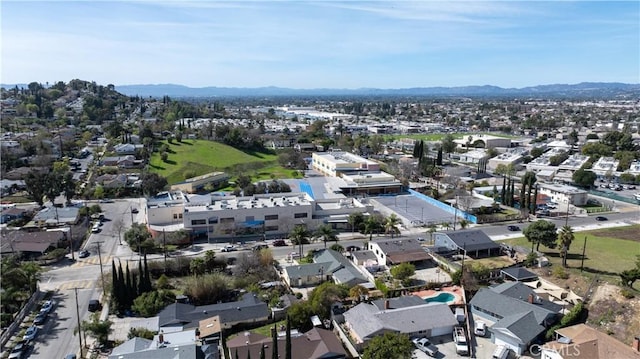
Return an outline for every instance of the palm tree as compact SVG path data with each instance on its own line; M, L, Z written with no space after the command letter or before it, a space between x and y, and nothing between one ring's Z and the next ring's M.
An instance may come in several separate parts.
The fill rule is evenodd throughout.
M468 220L464 219L463 219L461 220L460 220L459 224L462 229L463 229L467 228L470 223Z
M573 230L571 226L565 225L560 230L558 237L558 243L560 247L563 267L567 268L567 257L570 246L573 240L575 239Z
M296 225L291 232L289 236L291 238L292 244L299 246L299 253L301 259L303 256L303 244L308 243L308 240L311 236L311 234L305 225Z
M357 227L358 229L362 224L364 220L364 215L360 212L356 212L349 214L348 221L351 227L352 233L352 235L355 231Z
M394 212L389 217L387 217L385 224L385 231L386 233L390 233L392 238L394 237L394 234L400 234L400 230L398 227L401 221Z
M327 246L327 242L330 241L338 241L338 237L336 233L331 227L330 225L326 224L321 226L315 231L314 238L316 238L321 239L324 243L324 247L326 250Z
M372 234L378 229L379 225L375 218L372 216L368 216L366 220L364 222L364 232L365 234L369 234L369 241L373 240L372 239Z

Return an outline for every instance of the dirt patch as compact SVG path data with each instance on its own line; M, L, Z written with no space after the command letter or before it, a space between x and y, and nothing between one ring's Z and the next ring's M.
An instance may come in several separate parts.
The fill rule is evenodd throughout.
M628 345L632 343L634 337L640 333L640 294L631 299L624 298L620 292L620 287L603 281L592 281L580 275L570 274L568 279L561 279L554 276L550 266L546 268L528 268L543 278L563 288L570 289L578 295L588 299L588 306L589 312L587 324L599 330L612 336Z
M631 227L627 227L608 229L604 229L595 231L591 231L590 234L601 237L617 238L618 239L628 240L640 242L640 230L636 225Z
M625 299L620 293L620 288L610 284L603 284L595 290L589 309L589 318L586 323L614 337L629 345L640 329L640 298Z

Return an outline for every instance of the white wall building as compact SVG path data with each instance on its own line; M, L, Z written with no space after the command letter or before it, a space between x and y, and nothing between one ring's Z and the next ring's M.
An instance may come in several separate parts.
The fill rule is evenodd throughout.
M565 203L569 202L570 204L578 206L586 204L588 199L588 195L587 191L579 189L575 187L571 186L554 184L540 184L539 189L539 193L544 194L550 197L554 202L561 203Z
M304 225L313 230L323 223L342 223L352 212L372 212L372 206L366 206L356 199L350 198L315 200L306 193L287 193L263 194L243 197L207 195L185 197L181 192L165 192L153 198L147 205L147 217L150 228L156 233L163 230L170 231L185 229L195 236L204 236L211 238L246 236L271 236L289 233L297 225Z
M312 153L312 168L328 176L338 176L342 173L346 172L369 171L380 171L380 167L378 163L348 152L336 151L335 152L319 153Z
M598 161L594 163L591 170L599 176L605 176L609 173L614 175L620 162L612 157L601 157Z

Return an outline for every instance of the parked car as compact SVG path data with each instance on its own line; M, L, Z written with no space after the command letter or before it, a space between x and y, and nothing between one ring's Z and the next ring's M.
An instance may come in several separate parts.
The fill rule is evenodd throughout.
M95 312L101 309L102 307L101 302L100 304L99 300L93 299L91 301L90 299L88 306L88 310L91 312Z
M40 312L35 318L33 322L34 325L41 325L45 323L48 317L48 314L43 312Z
M515 225L510 225L507 227L509 231L520 231L520 227L519 227Z
M28 349L28 345L27 341L23 340L19 340L16 344L11 351L8 358L11 359L19 359L24 357Z
M300 256L298 252L292 251L294 252L290 252L288 255L292 258L299 258Z
M475 322L474 334L477 336L484 337L486 334L486 323L480 320Z
M286 242L284 240L280 239L281 240L276 240L273 242L273 246L276 247L287 246Z
M237 248L235 246L231 245L227 245L220 251L224 252L228 252L237 251Z
M422 337L424 338L417 338L413 339L413 342L416 347L417 348L424 352L428 355L432 357L436 357L438 354L438 348L430 342L428 338Z
M67 354L64 359L77 359L77 358L76 354L70 353L71 354Z
M37 335L38 331L38 327L34 325L33 325L27 329L23 337L23 340L27 341L31 341L34 340Z
M97 222L92 226L91 231L92 233L96 233L100 232L101 228L100 227L99 222Z
M114 203L114 200L107 198L103 199L101 199L100 198L99 203Z
M53 309L54 305L55 304L53 300L49 300L45 302L40 310L40 313L44 313L47 314Z
M79 252L78 257L81 258L85 258L90 256L90 252L86 250L83 250Z
M606 217L602 216L598 216L594 218L597 220L595 221L606 221L609 219Z

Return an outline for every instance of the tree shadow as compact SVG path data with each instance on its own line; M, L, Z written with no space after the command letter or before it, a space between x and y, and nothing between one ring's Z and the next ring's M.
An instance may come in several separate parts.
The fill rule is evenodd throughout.
M166 159L168 160L164 161L166 163L171 165L175 165L178 163L174 160Z
M149 164L150 167L156 169L161 170L165 170L165 167L155 165L151 164Z

